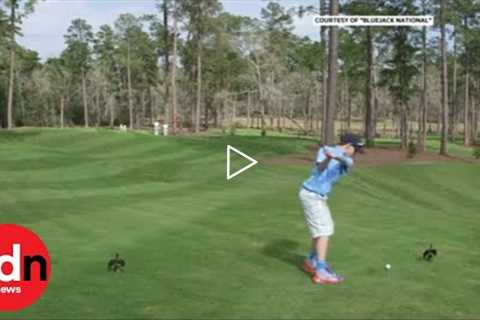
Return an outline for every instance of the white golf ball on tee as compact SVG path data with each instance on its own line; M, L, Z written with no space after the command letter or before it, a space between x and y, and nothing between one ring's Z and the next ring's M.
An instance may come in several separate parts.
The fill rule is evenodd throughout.
M390 264L386 264L385 267L386 270L390 270L391 269L391 265Z

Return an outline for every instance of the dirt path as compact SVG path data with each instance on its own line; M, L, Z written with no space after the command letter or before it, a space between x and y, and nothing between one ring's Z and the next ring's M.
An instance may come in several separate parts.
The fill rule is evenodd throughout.
M378 166L404 163L415 164L424 164L442 161L461 161L480 164L480 161L471 159L449 156L442 156L438 154L429 152L425 152L417 155L412 159L407 158L407 154L404 150L389 148L372 148L367 150L364 154L355 155L355 166L365 167ZM265 161L270 164L305 165L310 165L313 163L318 147L313 145L311 149L308 153L302 154L297 154L279 157Z

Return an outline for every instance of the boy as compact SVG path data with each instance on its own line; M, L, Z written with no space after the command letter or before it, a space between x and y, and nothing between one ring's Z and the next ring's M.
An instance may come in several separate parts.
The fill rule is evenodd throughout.
M329 208L327 204L327 196L331 190L333 185L343 176L347 174L349 170L353 165L353 155L357 152L363 153L363 144L358 136L348 133L341 136L341 145L322 146L318 152L316 160L316 165L309 179L304 182L300 191L299 196L303 206L307 224L312 237L312 250L308 257L304 262L303 269L312 275L312 282L319 284L337 284L343 281L343 277L338 275L330 268L326 262L329 238L334 232L334 225Z

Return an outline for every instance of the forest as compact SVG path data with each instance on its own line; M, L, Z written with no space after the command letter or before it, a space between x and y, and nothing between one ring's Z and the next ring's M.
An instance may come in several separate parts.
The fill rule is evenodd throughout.
M422 151L427 135L438 135L441 141L441 154L448 154L448 142L460 140L467 146L479 143L480 99L480 2L476 0L341 0L319 0L316 6L300 6L293 2L263 1L259 18L235 15L225 11L220 0L183 1L156 0L157 11L147 15L120 14L112 25L106 24L95 30L86 19L74 19L64 32L65 48L61 54L43 61L37 52L18 44L23 22L35 11L38 0L0 0L0 122L6 130L18 127L117 127L124 123L131 129L150 129L154 122L169 124L172 134L197 134L212 128L234 133L234 128L255 128L264 136L270 131L295 131L302 135L319 136L325 144L334 142L338 132L349 131L360 133L370 147L382 135L400 138L402 149L413 143ZM434 15L435 27L317 27L320 41L293 33L295 18L319 15Z

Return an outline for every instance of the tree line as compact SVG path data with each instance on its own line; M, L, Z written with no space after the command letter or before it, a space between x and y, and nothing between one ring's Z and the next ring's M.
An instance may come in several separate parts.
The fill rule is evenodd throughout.
M448 141L461 138L466 146L478 142L480 114L479 104L480 46L480 4L475 0L369 0L359 1L319 0L317 6L284 7L281 2L266 1L259 18L245 17L225 12L219 0L186 1L156 0L156 13L138 16L129 13L121 14L112 25L104 24L96 30L84 19L75 19L64 32L65 48L59 56L42 61L37 52L21 46L16 42L23 22L35 9L37 0L4 0L0 5L0 119L2 127L9 129L21 126L101 126L114 127L122 123L133 129L150 126L156 121L170 124L174 134L186 131L197 133L211 127L224 128L240 126L258 127L264 135L267 129L282 130L292 126L305 134L320 135L324 143L334 143L337 131L360 131L364 136L368 146L373 146L377 137L389 131L392 122L404 148L413 141L424 150L427 133L436 132L441 137L441 152L447 154ZM435 27L390 27L318 28L319 41L294 34L294 19L315 14L384 15L435 15Z

